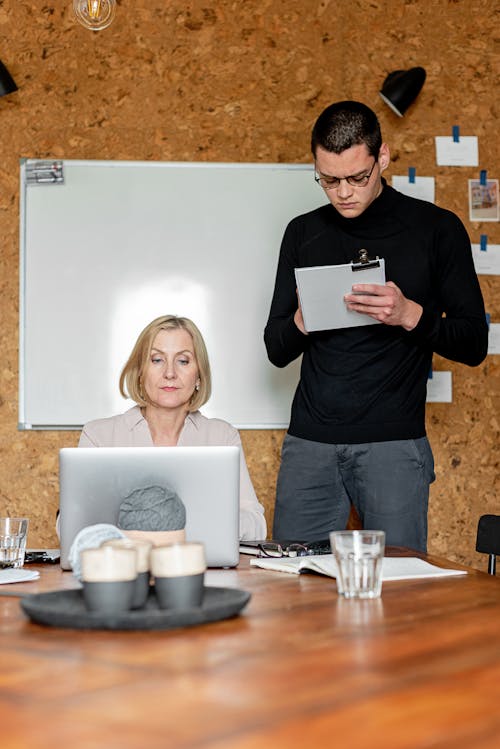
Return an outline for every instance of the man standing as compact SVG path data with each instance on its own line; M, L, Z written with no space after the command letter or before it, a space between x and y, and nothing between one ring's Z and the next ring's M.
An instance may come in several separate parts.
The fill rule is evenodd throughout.
M479 365L487 353L487 327L483 300L473 264L469 237L457 216L430 203L405 196L391 188L381 176L391 160L388 145L383 142L376 113L360 102L344 101L327 106L314 125L311 144L317 180L330 203L291 221L283 237L270 313L264 336L270 362L281 368L303 354L300 380L293 401L290 425L283 444L277 488L273 538L313 540L327 538L330 531L345 529L352 502L365 528L385 530L387 543L426 551L429 486L435 478L432 453L425 431L426 384L434 353L471 366ZM343 298L349 310L368 315L381 323L307 334L297 298L294 268L358 262L360 248L385 260L386 285L354 284L353 291Z

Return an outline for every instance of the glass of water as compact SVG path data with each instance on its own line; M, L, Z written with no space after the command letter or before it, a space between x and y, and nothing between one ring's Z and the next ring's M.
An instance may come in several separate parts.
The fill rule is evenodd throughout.
M17 518L5 517L0 519L0 569L9 568L21 568L24 564L28 526L29 522L27 518Z
M337 585L338 593L346 598L377 598L381 596L382 580L382 570L385 546L385 532L376 530L355 530L353 531L339 531L330 533L330 544L338 566Z

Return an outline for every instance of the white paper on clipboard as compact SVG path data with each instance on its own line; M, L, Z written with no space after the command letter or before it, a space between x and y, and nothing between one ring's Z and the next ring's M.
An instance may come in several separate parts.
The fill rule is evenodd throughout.
M357 283L380 284L385 285L385 266L384 259L378 258L365 264L359 263L351 263L340 265L307 267L295 269L296 282L306 331L310 332L376 324L380 323L364 314L348 310L344 300L344 295L351 292L353 284Z

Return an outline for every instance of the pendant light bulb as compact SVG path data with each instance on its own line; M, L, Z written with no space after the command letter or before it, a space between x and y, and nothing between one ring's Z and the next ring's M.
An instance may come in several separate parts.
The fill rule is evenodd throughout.
M116 0L73 0L73 10L78 21L86 28L90 30L97 31L107 28L112 22L114 18L116 7Z

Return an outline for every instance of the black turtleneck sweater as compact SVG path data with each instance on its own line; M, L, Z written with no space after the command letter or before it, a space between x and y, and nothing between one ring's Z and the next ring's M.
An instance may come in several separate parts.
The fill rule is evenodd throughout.
M383 191L358 218L345 219L329 204L292 220L286 229L281 248L273 299L264 337L270 362L282 368L303 353L300 380L293 401L289 433L300 438L329 443L355 443L417 438L425 435L426 384L434 352L449 359L474 366L483 361L487 351L487 328L483 301L472 258L469 238L460 220L452 213L427 202L405 196L387 185L383 179ZM296 285L294 271L296 267L343 264L356 260L362 247L371 255L385 258L386 280L394 282L406 297L422 305L423 314L416 328L408 333L401 327L382 324L303 334L297 328L293 319L297 306Z

